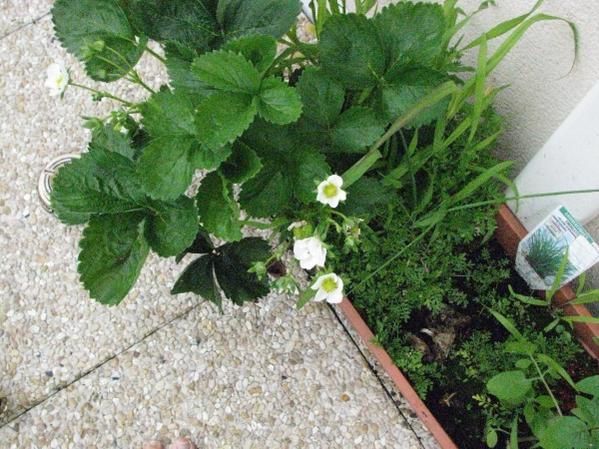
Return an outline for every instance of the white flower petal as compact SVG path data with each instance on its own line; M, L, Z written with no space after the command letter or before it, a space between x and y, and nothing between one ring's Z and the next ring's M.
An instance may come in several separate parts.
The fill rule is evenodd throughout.
M334 304L342 303L343 299L343 294L342 290L336 290L328 295L327 300L327 302Z
M321 302L327 299L327 293L323 290L318 290L314 298L314 301L317 302Z
M335 175L332 175L327 178L327 182L334 185L339 188L342 187L343 183L343 179L339 175L333 174Z

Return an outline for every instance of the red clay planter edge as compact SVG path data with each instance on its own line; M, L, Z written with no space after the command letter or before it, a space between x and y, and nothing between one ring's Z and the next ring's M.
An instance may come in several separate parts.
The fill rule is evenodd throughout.
M358 334L370 352L391 379L403 397L410 405L416 414L437 441L442 449L458 449L458 447L430 411L418 395L410 383L392 360L388 353L381 347L373 343L374 335L353 305L349 299L345 298L339 307L347 320ZM497 215L497 226L496 237L509 257L514 257L520 240L526 235L527 231L518 219L506 205L502 205ZM594 338L599 336L599 324L575 323L575 333L583 346L592 357L599 358L599 345L594 342ZM575 294L570 286L565 286L556 293L554 300L555 305L563 308L566 315L571 316L592 316L590 312L585 306L565 304L575 298Z
M374 335L350 301L346 297L340 305L340 308L347 320L359 335L370 352L390 378L399 391L402 396L409 404L416 414L440 445L442 449L458 449L458 448L421 399L407 379L394 363L389 355L382 347L378 346L373 343Z

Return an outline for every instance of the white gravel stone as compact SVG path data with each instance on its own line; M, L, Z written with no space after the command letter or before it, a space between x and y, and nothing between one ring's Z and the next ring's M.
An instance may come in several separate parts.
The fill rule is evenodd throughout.
M32 25L17 28L48 9L50 1L17 2L4 0L0 7L0 115L0 164L6 168L0 172L0 393L8 399L8 411L0 417L0 445L1 449L109 447L140 447L153 438L167 444L186 434L201 448L323 448L374 447L421 448L422 430L413 431L418 422L404 420L327 306L311 305L297 313L293 299L273 294L259 304L238 307L227 304L223 314L194 296L170 296L169 290L183 266L151 256L135 288L120 307L108 308L93 302L79 284L75 265L81 228L65 227L40 207L35 190L38 174L48 161L61 154L82 152L90 136L80 127L82 115L104 115L114 106L105 101L96 105L85 92L69 88L63 101L50 98L44 87L45 67L59 59L71 66L73 77L88 84L79 65L55 41L49 16ZM139 71L156 88L166 77L152 58L142 60ZM108 86L124 97L138 99L144 93L122 82Z

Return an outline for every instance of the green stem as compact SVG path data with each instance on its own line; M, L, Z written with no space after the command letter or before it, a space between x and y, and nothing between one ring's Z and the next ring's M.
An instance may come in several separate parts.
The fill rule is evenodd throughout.
M529 356L541 378L541 380L545 387L555 406L557 411L560 416L563 416L561 409L554 395L546 381L540 368L533 356L529 355Z
M145 50L151 55L162 63L165 64L166 64L166 59L164 58L154 51L148 46L146 46Z
M599 193L599 189L583 189L585 190L566 191L548 192L536 194L531 194L509 197L505 197L497 199L482 201L454 207L448 209L448 212L452 212L457 211L479 207L490 205L501 204L510 201L518 201L524 199L539 198L543 197L558 196L578 194Z
M136 106L134 104L128 101L109 93L104 91L100 91L96 89L83 85L70 81L69 84L75 87L90 91L103 97L109 98L122 103L130 107Z
M382 153L378 150L381 146L401 129L408 124L423 111L434 105L457 90L457 86L454 82L450 81L441 85L423 98L403 115L398 118L389 128L385 134L371 147L367 154L358 161L343 174L344 186L348 187L354 183L370 170L377 160L382 158Z
M131 74L131 78L130 81L139 85L148 91L152 94L153 94L157 93L143 81L138 73L134 69Z
M424 238L427 233L435 227L435 225L431 225L415 238L408 244L395 254L389 258L381 265L375 270L371 273L365 278L353 287L358 287L369 280L393 262L402 255L409 249L414 245ZM347 293L351 292L351 288Z

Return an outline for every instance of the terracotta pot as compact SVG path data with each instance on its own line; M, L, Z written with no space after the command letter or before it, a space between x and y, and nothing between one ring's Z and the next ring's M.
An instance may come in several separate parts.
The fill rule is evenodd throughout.
M382 348L372 343L375 336L349 300L346 297L340 305L340 309L347 320L358 334L370 352L393 382L395 386L403 397L410 405L416 414L437 441L442 449L459 449L453 441L420 398L410 383L394 363L388 353ZM514 257L520 240L527 235L527 231L517 218L505 204L498 211L496 237L508 256ZM575 333L585 348L592 357L599 358L599 345L593 341L594 337L599 337L599 324L575 323ZM569 286L565 286L556 293L554 300L554 306L562 307L567 316L592 316L589 310L583 305L571 305L567 303L575 298L575 293Z
M500 209L497 215L497 226L496 236L499 242L510 257L515 257L519 242L526 236L528 232L519 220L507 206L503 205ZM594 339L599 337L599 325L587 323L575 323L574 328L575 334L578 338L583 346L592 357L599 360L599 346ZM563 308L565 315L570 316L576 316L591 317L592 315L586 306L582 305L572 305L568 303L576 297L574 290L569 286L565 286L557 292L554 298L554 306Z

